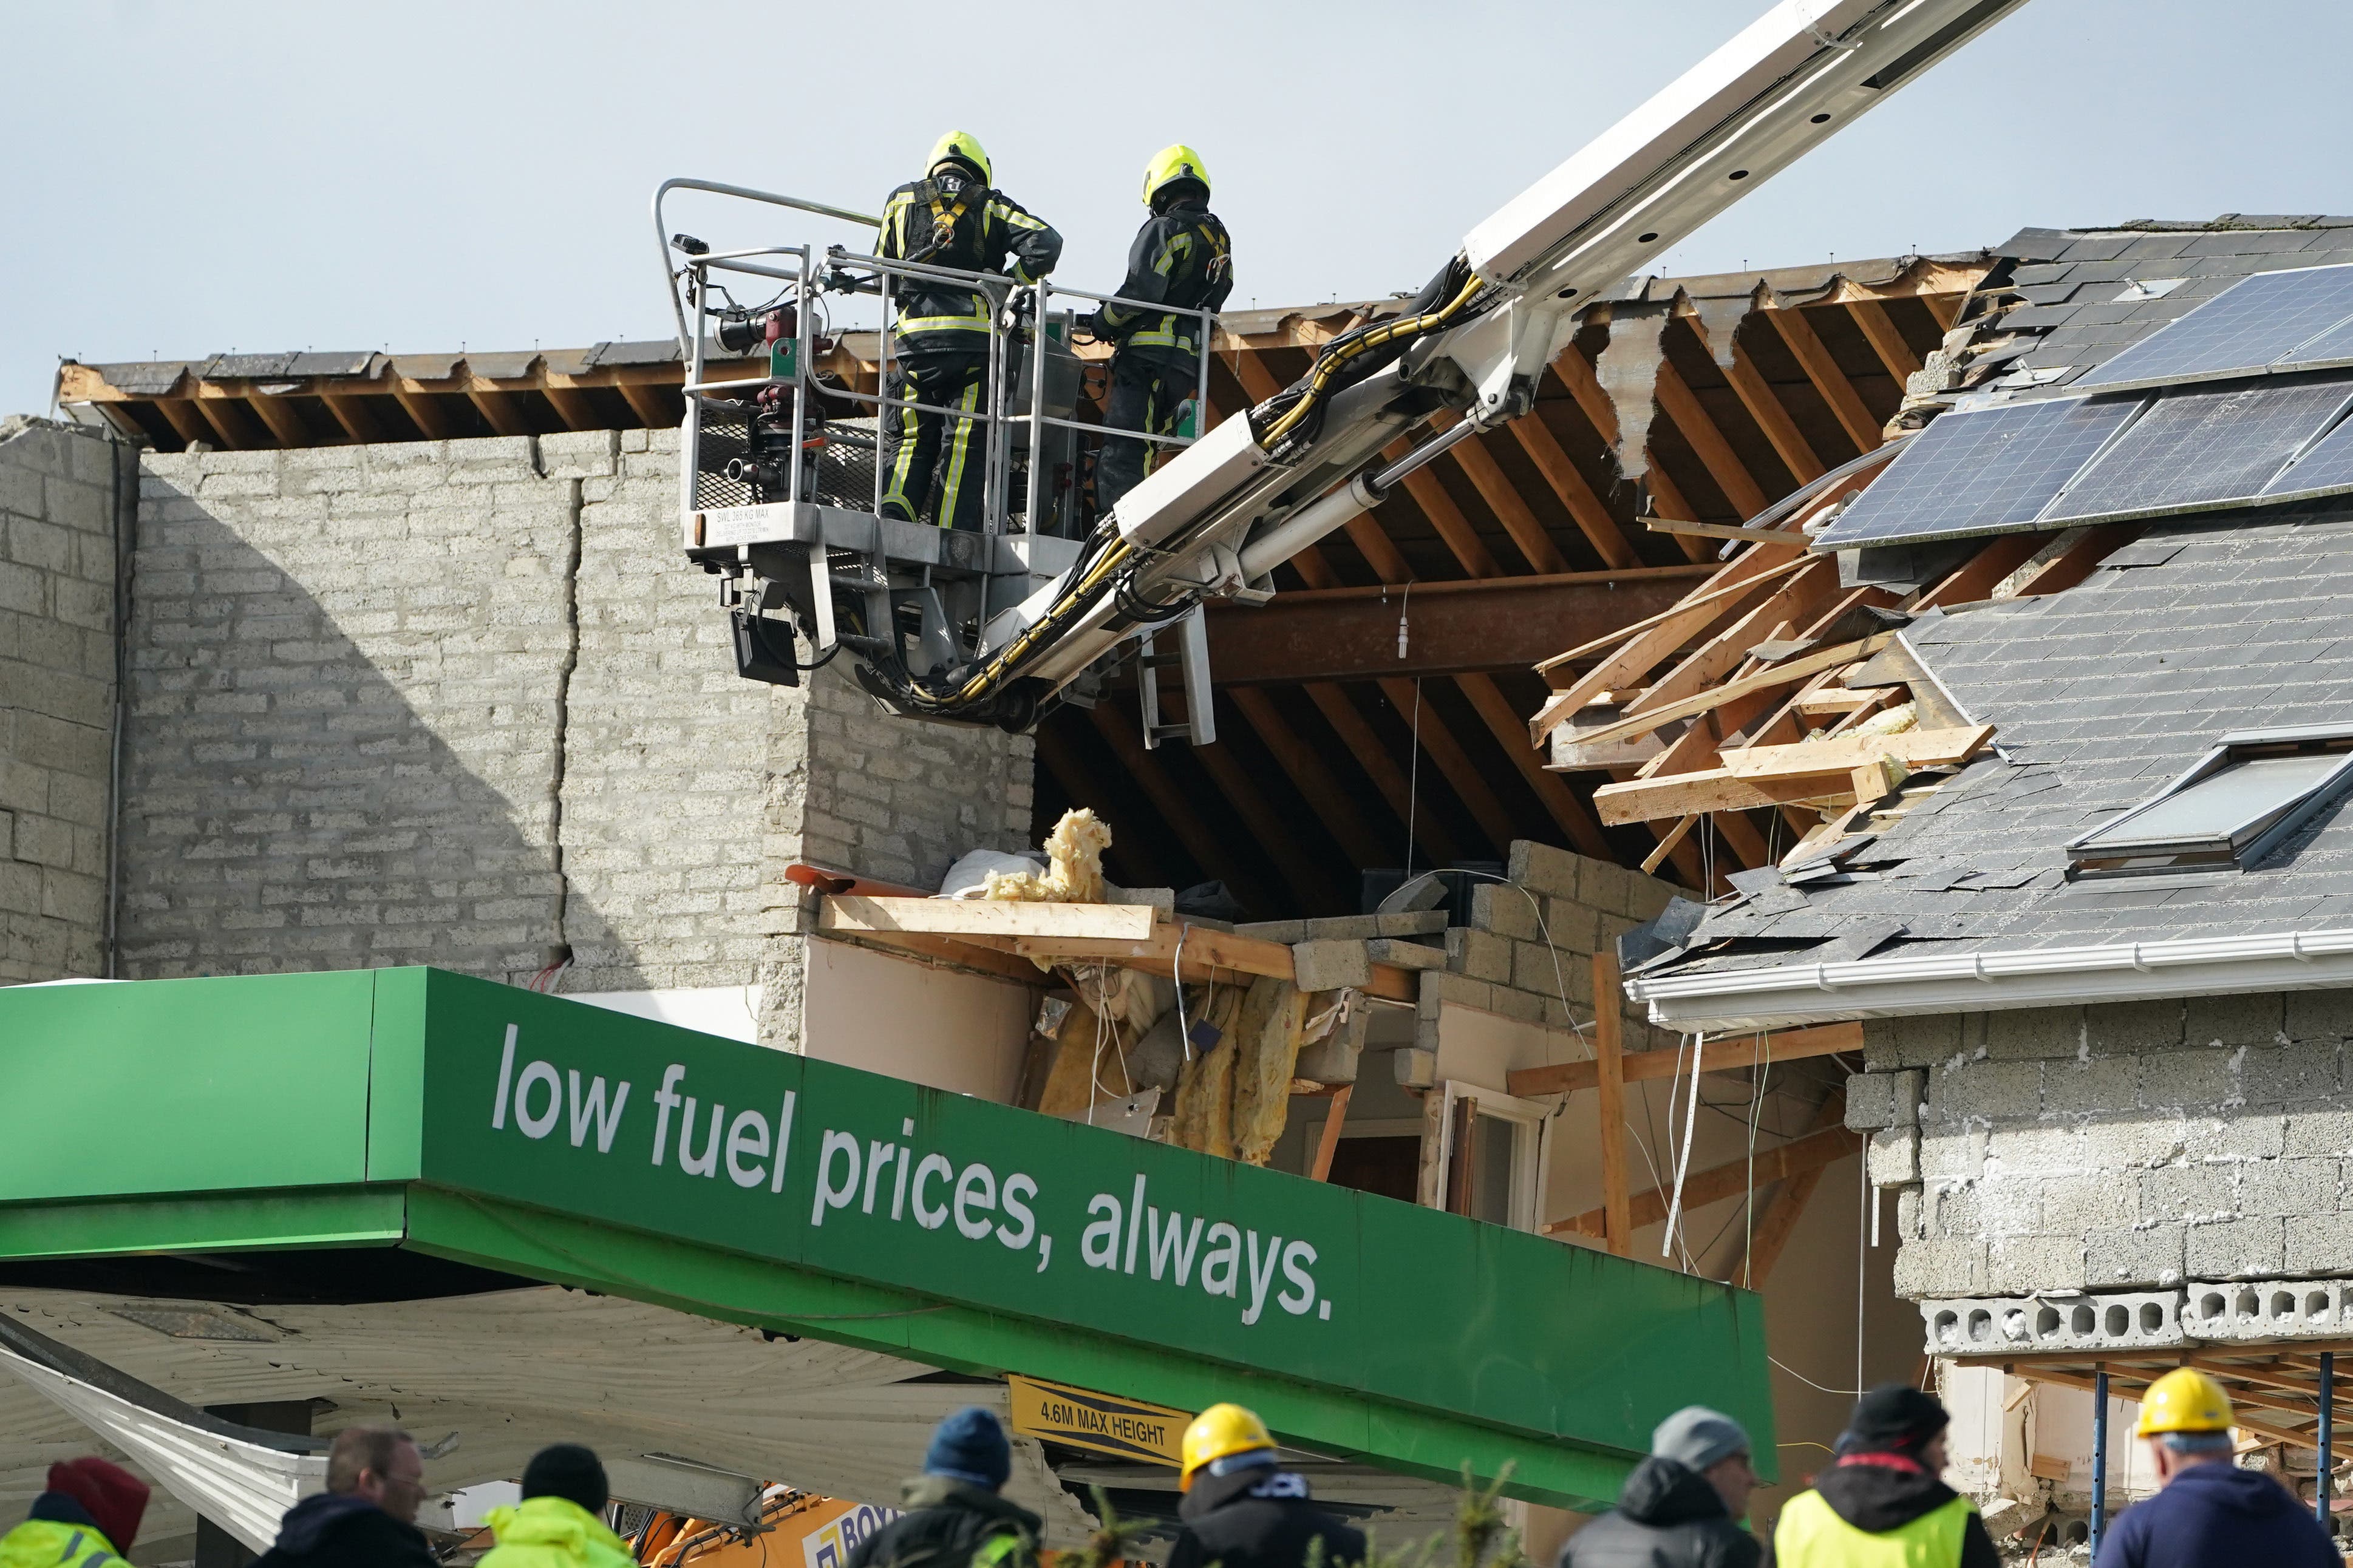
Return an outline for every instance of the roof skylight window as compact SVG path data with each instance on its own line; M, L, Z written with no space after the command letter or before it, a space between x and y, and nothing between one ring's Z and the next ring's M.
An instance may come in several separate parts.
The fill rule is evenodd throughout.
M2233 732L2153 797L2067 844L2073 876L2102 876L2252 867L2344 793L2353 779L2353 722Z

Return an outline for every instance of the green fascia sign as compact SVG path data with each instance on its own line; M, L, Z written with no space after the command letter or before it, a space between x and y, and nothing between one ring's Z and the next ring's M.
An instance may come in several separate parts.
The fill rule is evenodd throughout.
M1659 1418L1690 1402L1725 1408L1748 1426L1762 1462L1774 1453L1761 1302L1754 1293L1458 1216L442 971L404 969L0 990L0 1074L10 1086L12 1136L0 1142L0 1258L388 1245L976 1373L1017 1372L1185 1409L1237 1397L1296 1447L1438 1480L1514 1464L1513 1494L1573 1509L1609 1501Z

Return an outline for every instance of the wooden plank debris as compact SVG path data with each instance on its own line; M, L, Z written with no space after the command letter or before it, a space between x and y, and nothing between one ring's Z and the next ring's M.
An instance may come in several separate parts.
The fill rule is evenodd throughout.
M1761 1044L1757 1035L1725 1036L1708 1040L1702 1050L1698 1071L1706 1072L1743 1071L1761 1062L1774 1064L1862 1049L1863 1030L1860 1023L1843 1023L1766 1034ZM1599 1059L1545 1065L1509 1072L1507 1090L1521 1099L1575 1092L1599 1085ZM1620 1058L1621 1082L1658 1080L1691 1070L1689 1053L1661 1049L1623 1054Z
M1750 778L1842 773L1891 756L1915 768L1959 764L1982 749L1996 731L1992 724L1942 729L1915 729L1890 734L1854 735L1788 744L1762 745L1727 750L1722 754L1726 772L1737 778Z
M1650 732L1674 720L1694 717L1748 695L1795 683L1804 678L1870 657L1894 640L1893 633L1883 633L1778 664L1675 703L1630 717L1619 723L1579 737L1588 745Z
M1134 941L1151 938L1158 911L1150 905L839 896L827 900L819 916L821 931L879 932L902 931L1008 938L1081 938Z
M1592 955L1593 993L1596 1004L1595 1037L1599 1121L1604 1200L1604 1238L1609 1252L1623 1257L1631 1255L1632 1230L1625 1147L1626 1126L1621 1030L1620 972L1614 951L1607 949Z

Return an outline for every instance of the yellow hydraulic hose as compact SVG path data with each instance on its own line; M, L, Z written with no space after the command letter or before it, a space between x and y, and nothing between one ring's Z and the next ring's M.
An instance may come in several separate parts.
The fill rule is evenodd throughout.
M1485 284L1475 275L1451 301L1437 311L1397 320L1367 331L1319 361L1311 373L1306 389L1300 401L1275 421L1267 433L1266 445L1272 446L1294 429L1321 397L1329 382L1350 358L1402 338L1419 335L1447 324Z
M1265 444L1271 446L1293 430L1321 397L1328 384L1348 360L1369 350L1438 329L1449 323L1486 284L1475 276L1440 310L1385 323L1328 354L1314 366L1302 398L1269 428ZM980 698L1028 653L1034 642L1050 633L1060 610L1100 584L1133 554L1133 547L1124 538L1112 544L1087 574L985 668L974 674L954 696L937 700L913 694L920 706L943 709L967 704Z

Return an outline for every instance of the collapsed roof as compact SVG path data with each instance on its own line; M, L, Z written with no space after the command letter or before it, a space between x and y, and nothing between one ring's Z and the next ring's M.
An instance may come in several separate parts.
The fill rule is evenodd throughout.
M1219 745L1145 751L1134 688L1113 687L1093 709L1066 708L1040 726L1037 808L1041 835L1068 805L1085 805L1124 825L1110 869L1134 887L1225 880L1259 919L1356 913L1366 868L1503 862L1517 838L1634 863L1655 844L1643 829L1606 830L1592 815L1589 781L1546 771L1523 742L1522 718L1544 689L1528 667L1567 642L1589 640L1662 609L1710 572L1719 531L1879 444L1913 374L1934 354L1989 254L1863 259L1704 278L1635 279L1590 310L1543 383L1533 415L1464 444L1278 574L1283 592L1263 607L1220 610L1210 622ZM62 367L61 399L69 409L172 451L195 440L237 450L677 426L682 410L677 345L659 342L521 353L269 355ZM1373 300L1226 314L1211 372L1214 416L1260 401L1302 374L1319 344L1397 301ZM844 333L832 366L870 384L876 370L871 336ZM1681 846L1668 874L1699 887L1700 856Z
M2353 742L2353 647L2337 633L2353 604L2353 496L2267 504L2249 490L2175 517L2014 509L2026 521L1925 540L1947 497L2004 483L2010 458L1987 450L1950 468L1941 498L1903 484L1900 452L1752 525L1753 539L1661 626L1618 643L1538 714L1556 767L1612 774L1595 795L1605 820L1641 819L1704 839L1720 864L1714 902L1676 911L1638 953L1631 990L1661 1019L1697 1026L2344 982L2319 932L2353 926L2353 820L2341 824L2340 749ZM1900 421L1914 427L2069 397L2121 352L2253 275L2353 262L2353 219L2228 217L2209 225L2139 225L2102 231L2028 230L2012 240L1910 393ZM2306 410L2263 462L2313 450L2353 395L2341 367L2158 399L2147 409L2211 405L2203 425L2228 436L2300 387ZM2269 757L2298 752L2307 791L2255 803L2278 831L2230 839L2230 823L2103 852L2103 826L2161 796L2192 828L2205 796L2248 797ZM2196 482L2202 460L2189 434L2131 405L2074 465L2148 417L2133 469L2182 458L2177 482ZM1881 473L1898 474L1876 529L1852 533Z

